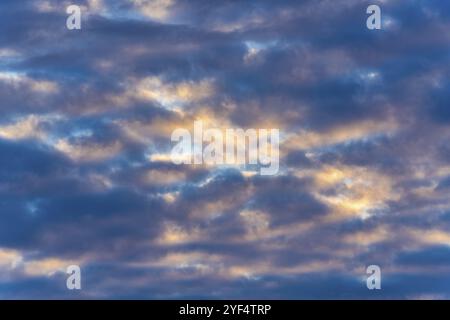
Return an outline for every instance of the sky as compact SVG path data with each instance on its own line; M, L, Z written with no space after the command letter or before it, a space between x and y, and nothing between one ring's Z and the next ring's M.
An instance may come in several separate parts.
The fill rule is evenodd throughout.
M450 37L450 2L439 0L276 0L153 0L33 0L1 0L0 11L0 299L450 299L450 291ZM171 133L177 128L191 128L195 120L216 128L276 128L280 130L279 173L265 176L241 166L174 164L171 160ZM369 30L366 26L368 5L378 4L382 11L382 30ZM66 29L67 7L74 3L82 8L81 30ZM66 289L66 267L80 265L82 290ZM368 290L366 268L372 264L381 268L381 290Z

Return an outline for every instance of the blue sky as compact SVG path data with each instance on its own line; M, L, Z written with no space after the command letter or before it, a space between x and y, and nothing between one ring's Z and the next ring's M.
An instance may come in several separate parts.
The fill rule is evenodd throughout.
M0 11L0 299L28 298L173 299L187 298L354 299L450 299L450 81L450 4L445 1L277 0L216 0L88 0L66 1L40 0L1 0ZM171 132L178 127L189 128L196 119L221 128L280 128L280 172L275 176L261 176L239 167L176 165L170 161ZM66 287L66 266L81 265L83 290L69 291ZM381 5L383 26L381 30L366 29L366 8L371 4ZM66 29L66 6L76 4L82 8L82 30ZM382 290L367 290L365 267L374 264L382 269Z

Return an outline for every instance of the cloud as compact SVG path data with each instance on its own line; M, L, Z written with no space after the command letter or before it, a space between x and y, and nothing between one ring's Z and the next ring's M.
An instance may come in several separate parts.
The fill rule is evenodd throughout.
M449 298L447 249L450 239L448 185L450 153L448 119L448 30L450 19L448 4L438 1L416 2L382 1L385 24L380 32L370 31L365 26L367 1L346 0L332 1L247 1L167 0L156 1L80 0L83 17L82 31L66 30L65 1L2 1L0 44L0 228L0 298L213 298L324 299ZM170 160L170 135L176 127L191 130L195 119L215 128L280 128L280 170L277 176L264 177L239 167L174 165ZM64 266L74 263L82 264L84 287L81 293L66 292ZM365 266L378 263L382 268L383 290L370 292L365 285Z

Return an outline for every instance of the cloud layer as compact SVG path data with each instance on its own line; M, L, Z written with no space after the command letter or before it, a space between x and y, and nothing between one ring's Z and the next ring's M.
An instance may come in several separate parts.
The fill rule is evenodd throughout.
M450 298L450 132L449 83L450 5L441 1L279 0L243 1L175 0L81 0L82 30L66 30L66 1L46 0L1 1L0 5L0 156L0 298L141 298L264 298L311 299ZM174 165L168 156L172 146L169 135L177 127L190 128L196 119L215 127L278 128L282 131L279 175L264 177L240 168ZM75 292L66 290L66 266L79 263L83 271L83 290ZM383 12L383 29L377 32L366 29L366 7L378 2ZM382 291L369 291L366 287L366 266L373 264L382 267Z

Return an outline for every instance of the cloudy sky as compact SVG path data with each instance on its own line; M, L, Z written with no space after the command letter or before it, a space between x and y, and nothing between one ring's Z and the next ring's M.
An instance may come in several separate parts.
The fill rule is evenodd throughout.
M0 299L27 298L124 298L129 299L234 298L309 299L450 298L450 12L450 2L439 0L273 0L103 0L1 0L0 11ZM175 165L170 161L171 133L176 128L190 128L195 119L219 128L280 128L280 173L263 177L242 167ZM82 291L69 291L66 287L66 268L73 263L82 268ZM82 8L82 30L66 29L66 6L76 4ZM382 30L366 29L367 8L371 3L382 6ZM379 265L382 271L382 290L366 289L366 266Z

